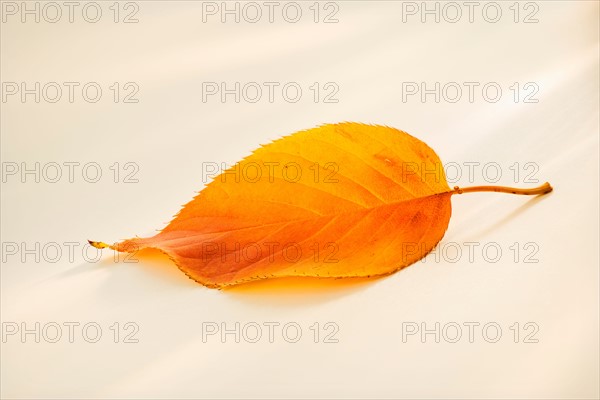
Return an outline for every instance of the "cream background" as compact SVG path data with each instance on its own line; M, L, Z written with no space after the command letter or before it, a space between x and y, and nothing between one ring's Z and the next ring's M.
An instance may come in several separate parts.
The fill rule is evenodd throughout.
M158 230L201 186L201 164L207 161L234 162L263 142L326 122L356 121L391 125L421 138L436 150L444 162L495 161L505 166L532 161L541 166L536 178L553 183L556 191L540 200L492 193L453 197L453 217L443 242L494 241L503 244L537 242L539 264L516 264L507 257L497 264L426 260L388 278L365 283L295 285L287 289L268 282L226 292L206 289L185 278L167 259L143 259L138 264L113 263L108 252L101 263L86 263L79 252L72 263L64 257L57 263L9 258L1 267L1 318L3 322L97 321L105 331L100 343L90 344L77 337L74 343L22 343L12 337L2 345L1 394L2 398L311 398L315 397L390 398L598 398L598 219L598 3L594 1L541 1L537 24L515 24L508 15L496 24L485 23L479 15L473 23L420 23L416 17L402 24L402 2L341 1L337 24L313 24L307 16L298 23L202 23L201 2L139 1L138 24L113 24L108 16L98 23L20 23L11 18L1 26L1 81L97 81L106 91L100 103L1 102L1 156L3 162L98 162L107 176L99 182L22 183L14 179L2 184L2 242L81 242L87 239L113 241ZM312 103L308 91L298 103L201 102L201 83L205 81L297 81L305 89L314 82L336 82L340 88L337 104ZM506 91L499 103L402 102L401 86L404 81L498 81ZM272 343L201 341L200 329L205 322L298 322L305 332L301 341L292 345L279 337ZM486 343L479 335L473 343L402 341L401 329L403 322L498 322L505 331L497 344ZM138 82L139 104L112 104L107 87L113 82ZM515 81L539 83L538 104L513 103L507 88ZM111 183L108 167L116 162L137 162L139 184ZM112 343L108 325L133 321L139 325L138 344ZM308 326L331 321L339 325L338 344L313 343ZM539 344L513 343L510 324L537 322ZM507 175L499 183L512 184Z

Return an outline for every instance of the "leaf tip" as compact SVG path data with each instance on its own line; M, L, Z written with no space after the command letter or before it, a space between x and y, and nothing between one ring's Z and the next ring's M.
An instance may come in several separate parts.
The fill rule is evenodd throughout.
M94 247L98 249L101 249L109 247L109 245L103 242L100 242L88 240L89 244Z

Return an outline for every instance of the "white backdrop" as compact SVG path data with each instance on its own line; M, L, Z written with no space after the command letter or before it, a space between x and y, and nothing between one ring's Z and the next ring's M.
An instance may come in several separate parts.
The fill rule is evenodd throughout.
M598 2L592 1L483 2L474 3L375 1L240 3L165 1L47 3L2 2L1 51L2 266L1 271L1 397L6 398L450 398L599 398L598 298L598 199L599 79ZM500 184L530 188L549 180L556 191L540 198L484 193L454 196L450 226L436 253L391 277L364 282L262 282L224 291L207 289L186 278L169 260L152 254L127 263L106 250L99 261L85 239L110 242L159 230L206 182L202 172L215 163L234 163L259 145L281 136L324 123L343 121L385 124L412 133L435 149L444 163L453 166L453 185ZM210 94L223 83L236 94Z

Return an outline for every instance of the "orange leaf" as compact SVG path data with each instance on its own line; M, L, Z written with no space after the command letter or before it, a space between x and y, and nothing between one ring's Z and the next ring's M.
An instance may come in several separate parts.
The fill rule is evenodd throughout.
M434 151L422 141L394 128L353 123L340 123L298 132L259 148L251 155L218 176L181 210L161 232L151 238L135 238L110 246L100 242L89 242L96 247L110 247L119 251L131 252L147 248L155 248L164 252L191 278L208 287L221 287L264 278L299 276L344 278L378 276L393 273L423 258L443 238L451 216L450 195L470 191L498 191L525 194L540 194L553 190L547 184L539 188L527 190L496 187L481 187L451 190L447 185L442 164Z

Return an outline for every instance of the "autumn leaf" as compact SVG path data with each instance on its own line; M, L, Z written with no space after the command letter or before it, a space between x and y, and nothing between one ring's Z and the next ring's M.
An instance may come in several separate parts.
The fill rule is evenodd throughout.
M296 276L343 278L380 276L395 272L419 260L432 250L445 234L451 215L451 195L476 191L494 191L521 194L544 194L553 190L549 184L533 189L517 189L494 186L449 189L442 164L435 152L425 143L406 133L393 128L355 123L339 123L298 132L258 148L249 156L219 175L188 203L160 233L150 238L133 238L110 246L101 242L89 242L97 248L109 247L120 252L133 252L147 248L156 248L167 254L183 272L196 281L209 287L223 287L259 279Z

